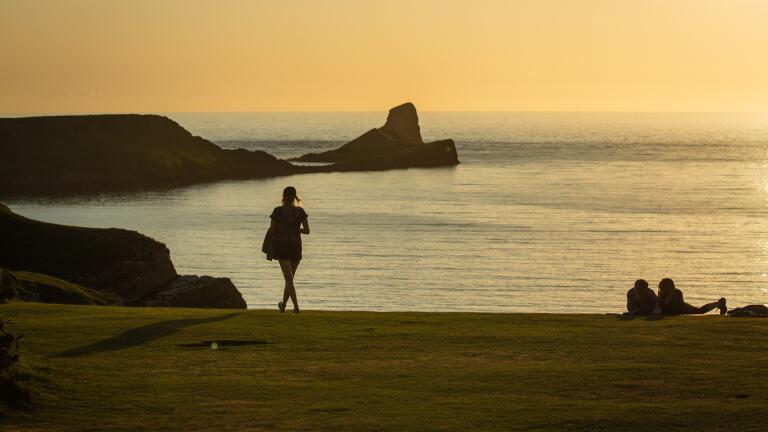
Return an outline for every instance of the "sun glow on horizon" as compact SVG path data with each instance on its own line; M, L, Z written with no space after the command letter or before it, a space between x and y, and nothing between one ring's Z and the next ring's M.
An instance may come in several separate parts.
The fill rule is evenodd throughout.
M379 111L409 100L425 111L601 111L768 112L768 57L762 54L768 44L768 2L749 0L609 1L605 0L477 1L400 0L379 4L347 0L266 2L262 1L156 1L104 2L89 0L0 2L0 113L251 111Z

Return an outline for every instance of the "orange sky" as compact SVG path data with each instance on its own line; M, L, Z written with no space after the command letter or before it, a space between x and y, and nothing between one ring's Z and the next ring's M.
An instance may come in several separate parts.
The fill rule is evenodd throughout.
M334 110L381 110L410 99L422 110L768 111L768 1L760 0L497 0L452 1L448 0L369 1L361 0L224 0L212 1L178 0L74 1L0 0L0 113Z

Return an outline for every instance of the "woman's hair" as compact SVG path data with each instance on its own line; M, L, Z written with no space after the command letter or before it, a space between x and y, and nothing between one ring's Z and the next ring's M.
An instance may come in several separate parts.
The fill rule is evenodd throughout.
M294 186L288 186L283 190L282 201L283 206L291 206L296 207L302 200L297 196L297 192Z
M658 285L658 303L662 308L662 312L669 313L679 313L679 309L683 306L679 303L682 302L682 297L678 300L674 293L676 288L673 280L669 278L663 278Z
M659 291L661 293L670 293L676 288L673 280L669 278L665 278L660 281L658 285Z

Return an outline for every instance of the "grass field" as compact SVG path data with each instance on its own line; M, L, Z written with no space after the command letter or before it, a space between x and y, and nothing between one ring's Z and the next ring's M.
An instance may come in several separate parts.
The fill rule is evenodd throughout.
M488 430L624 430L628 431L705 430L764 430L768 397L768 320L714 316L624 320L615 316L503 314L317 312L279 315L276 311L241 311L49 305L18 302L0 306L0 315L12 318L11 330L26 335L22 341L23 377L35 392L35 410L15 412L0 420L0 430L214 430L325 430L329 431ZM219 350L210 349L212 339L219 343Z

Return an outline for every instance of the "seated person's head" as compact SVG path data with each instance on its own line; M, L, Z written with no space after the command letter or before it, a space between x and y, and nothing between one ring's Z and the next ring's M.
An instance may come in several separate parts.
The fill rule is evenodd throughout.
M659 283L658 287L660 292L670 292L674 290L675 289L675 285L673 280L669 278L663 278Z

